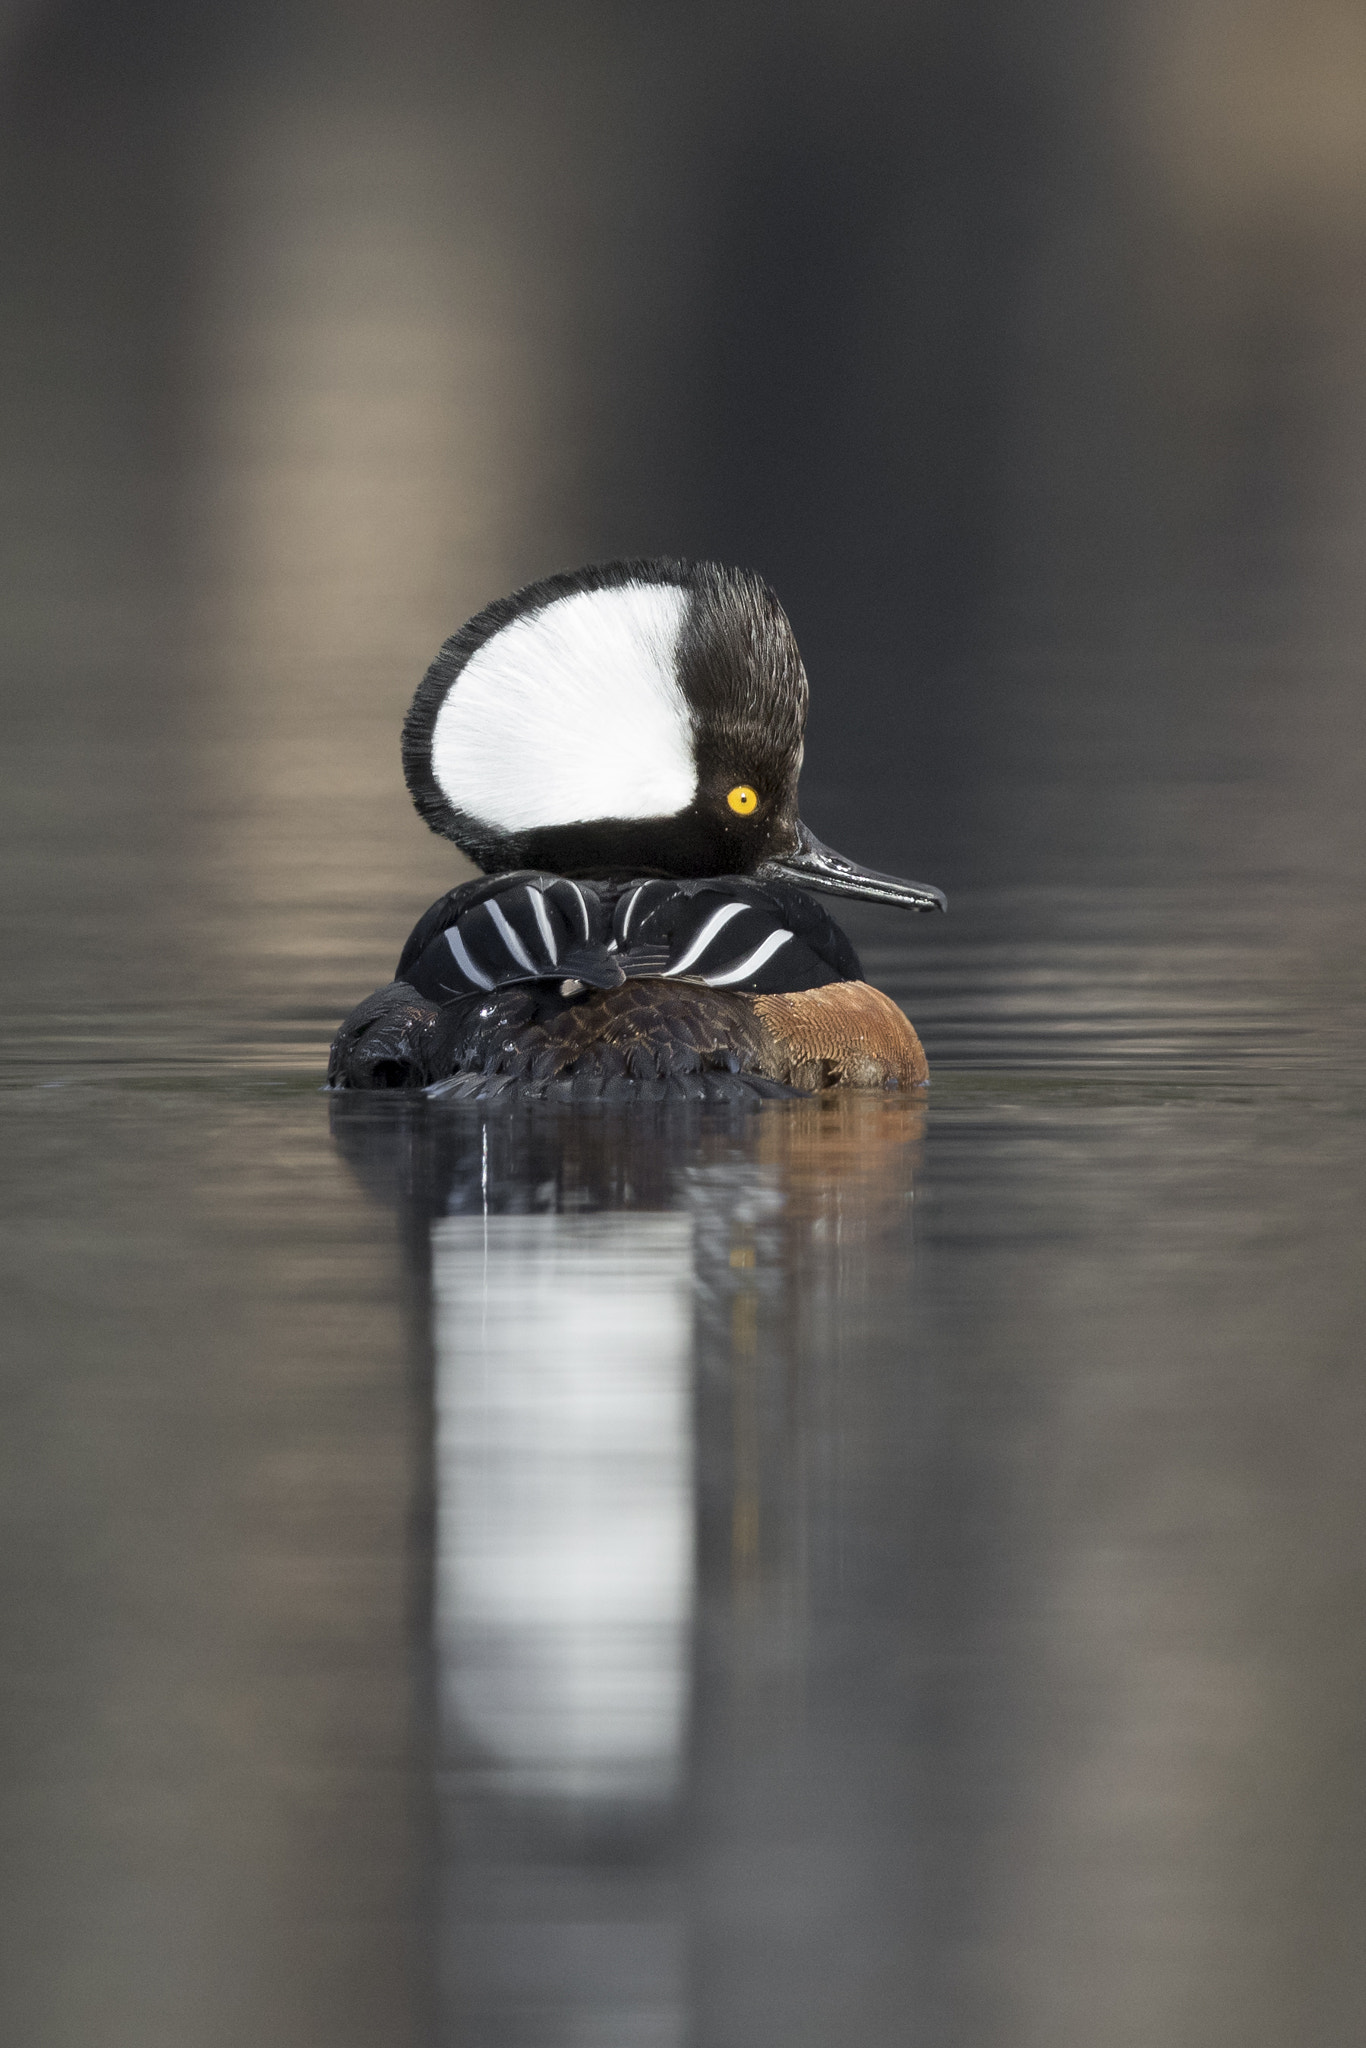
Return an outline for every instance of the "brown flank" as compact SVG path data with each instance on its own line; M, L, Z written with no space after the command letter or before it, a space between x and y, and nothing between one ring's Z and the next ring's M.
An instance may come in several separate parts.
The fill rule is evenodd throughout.
M898 1006L880 990L861 982L842 982L803 992L754 996L748 999L773 1041L777 1058L767 1070L775 1078L804 1089L819 1090L839 1087L870 1088L923 1085L928 1079L927 1061L916 1032Z

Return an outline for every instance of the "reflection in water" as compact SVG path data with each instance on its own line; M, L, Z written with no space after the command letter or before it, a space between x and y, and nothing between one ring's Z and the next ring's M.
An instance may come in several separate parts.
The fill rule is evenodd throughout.
M0 153L3 324L5 1128L0 2038L32 2048L416 2048L682 2040L707 2048L1296 2048L1358 2041L1366 2005L1366 1637L1363 975L1366 65L1361 5L728 9L725 60L682 10L64 4L11 3ZM909 1233L915 1119L904 1104L781 1109L738 1124L457 1117L395 1103L330 1107L315 1092L331 1031L451 873L397 779L397 720L441 633L524 574L655 545L759 564L791 598L814 675L812 823L894 867L932 858L955 912L933 935L850 916L867 968L922 1025L936 1078ZM690 1578L681 1771L669 1796L573 1795L543 1733L541 1789L471 1733L441 1756L443 2028L428 2024L433 1764L428 1717L411 1715L410 1589L426 1637L432 1235L488 1220L689 1224ZM422 1307L410 1370L396 1235ZM454 1659L462 1684L494 1670L490 1646Z
M740 1888L776 1823L787 1873L769 1896L820 1884L821 1843L802 1842L803 1803L770 1777L774 1757L818 1756L828 1737L809 1712L814 1616L849 1564L827 1535L848 1479L840 1440L860 1425L848 1365L895 1337L909 1275L911 1178L924 1107L893 1099L794 1104L757 1112L480 1111L345 1095L331 1104L335 1135L370 1187L408 1213L420 1262L429 1261L435 1388L435 1639L445 1872L440 1971L450 2040L656 2044L698 2039L726 2003L727 1940L714 1925L718 1902ZM852 1933L836 1909L817 1950ZM776 1981L767 1991L777 2016L787 2003ZM768 1984L772 1956L750 1978Z
M691 1335L692 1225L683 1216L545 1216L442 1219L432 1230L436 1398L437 1544L435 1628L444 1723L471 1771L492 1773L505 1791L637 1800L667 1795L676 1787L686 1724L688 1644L693 1594Z
M432 1225L436 1401L436 1562L434 1630L440 1698L449 1915L440 1966L452 2038L677 2044L685 2040L682 1915L666 1881L653 1899L613 1871L605 1842L633 1837L645 1855L679 1789L689 1709L694 1560L692 1401L692 1230L687 1216L548 1214L443 1218Z
M685 1766L673 1799L608 1802L517 1786L515 1772L469 1743L444 1781L442 1958L450 2039L518 2043L679 2040L776 2048L799 2042L1044 2044L1281 2043L1297 2039L1304 1920L1318 1911L1303 1857L1320 1857L1335 1911L1359 1894L1360 1854L1341 1823L1360 1783L1359 1747L1348 1730L1362 1664L1357 1633L1342 1626L1361 1561L1359 1488L1329 1446L1362 1438L1356 1381L1341 1371L1344 1305L1359 1298L1360 1135L1336 1090L1332 1126L1246 1058L1222 1085L1017 1078L1008 1089L941 1082L926 1114L909 1101L776 1105L738 1120L529 1113L496 1119L342 1097L332 1109L338 1139L369 1184L407 1212L423 1261L452 1227L471 1273L484 1229L593 1222L625 1246L640 1222L682 1223L690 1246L695 1567ZM1357 1965L1334 1940L1318 2010L1356 1998ZM1311 1249L1302 1242L1311 1186L1322 1208Z

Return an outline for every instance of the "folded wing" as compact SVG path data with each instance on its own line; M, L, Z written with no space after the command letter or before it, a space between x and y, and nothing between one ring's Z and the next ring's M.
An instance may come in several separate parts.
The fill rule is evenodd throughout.
M612 934L626 977L696 982L738 993L792 993L861 977L860 961L846 937L817 903L795 886L750 883L742 878L725 877L698 881L655 880L634 884L618 898Z
M611 947L610 920L598 894L588 885L535 871L466 884L433 907L416 928L399 962L396 976L429 1000L440 1004L522 983L571 982L602 989L618 987L625 977Z
M525 983L551 983L570 993L582 988L612 989L626 980L659 979L745 994L792 993L862 977L859 961L847 938L819 904L797 886L731 877L590 884L533 870L468 883L439 901L420 921L399 959L395 977L432 1003L443 1004Z

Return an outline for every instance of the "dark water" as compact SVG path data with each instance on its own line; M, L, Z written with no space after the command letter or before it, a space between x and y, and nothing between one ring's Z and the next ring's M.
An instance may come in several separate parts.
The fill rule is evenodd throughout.
M218 1039L176 1060L198 1011L164 1010L102 1045L88 1016L48 1055L15 1058L4 1097L10 1357L3 1481L8 1813L4 1836L7 2028L15 2040L562 2043L1350 2041L1362 2008L1362 1512L1363 1088L1348 1017L1268 977L1255 931L1144 930L1155 906L1076 891L1029 946L1009 934L1039 906L972 901L931 934L870 919L870 960L922 1018L935 1076L927 1101L852 1099L725 1116L460 1110L319 1094L316 1026L218 1016Z
M1366 2028L1366 1391L1366 1002L1362 554L1366 551L1366 58L1353 5L738 8L691 17L631 8L30 4L0 22L0 410L3 1425L0 1429L0 2039L33 2048L805 2048L1282 2048L1359 2043ZM487 599L555 566L648 549L714 554L764 569L789 605L814 681L803 805L823 838L950 891L947 921L850 914L870 975L908 1007L932 1063L927 1098L774 1105L744 1117L473 1112L321 1094L326 1040L453 872L406 804L395 746L403 705L441 638Z

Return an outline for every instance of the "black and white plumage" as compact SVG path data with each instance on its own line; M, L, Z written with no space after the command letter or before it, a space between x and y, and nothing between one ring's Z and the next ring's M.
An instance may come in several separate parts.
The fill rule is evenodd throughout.
M748 1028L766 1002L770 1040L779 1001L789 1029L802 1033L791 999L840 984L865 990L854 948L807 891L858 896L923 911L944 907L938 890L876 873L820 845L798 817L797 794L809 690L786 614L761 578L715 565L656 559L603 564L543 580L489 606L446 642L418 690L403 729L403 767L417 807L432 829L454 840L485 872L432 905L404 946L393 984L354 1012L335 1043L331 1078L340 1085L385 1085L381 1071L423 1083L480 1071L532 1077L541 1034L560 1059L589 1065L596 1016L631 1076L631 1034L655 1047L653 1077L673 1085L658 1063L674 1022L679 1073L780 1072L783 1060ZM924 1060L911 1032L915 1052L888 1056L909 1077ZM826 1037L834 1011L818 1004Z
M465 884L431 907L408 938L395 975L438 1003L523 982L571 982L603 988L621 985L623 971L608 951L603 906L591 886L535 870Z
M751 871L757 861L796 845L796 794L808 700L807 680L791 629L774 595L759 578L710 565L658 560L599 565L536 583L486 608L446 642L417 692L403 729L403 767L417 807L432 828L456 841L486 873L530 866L572 876L711 875ZM752 787L759 799L753 813L741 818L726 801L736 786Z
M437 1003L539 980L608 990L629 979L686 980L747 994L798 990L861 977L858 959L848 940L819 905L789 883L756 884L742 877L679 880L649 879L623 884L577 882L535 870L465 884L432 907L411 935L397 965L396 978Z
M454 840L488 875L530 867L580 879L741 875L796 881L799 886L930 910L944 908L941 891L875 873L821 846L799 819L796 800L810 688L791 627L773 591L756 575L711 564L650 558L597 565L537 582L487 607L447 641L419 687L403 728L403 763L415 805L433 830Z

